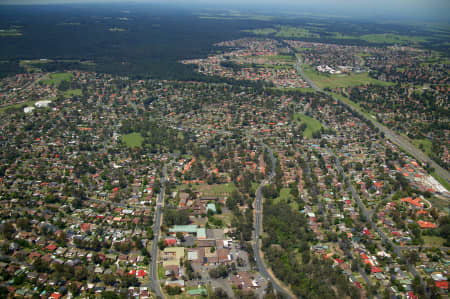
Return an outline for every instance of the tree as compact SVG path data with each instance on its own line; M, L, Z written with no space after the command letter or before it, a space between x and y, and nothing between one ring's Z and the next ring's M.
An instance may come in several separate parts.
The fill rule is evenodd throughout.
M102 294L102 298L105 299L119 299L120 297L115 293L111 291L107 291L103 293Z
M80 289L76 283L74 282L70 282L68 286L68 289L73 296L77 296L79 293Z
M210 297L212 299L224 299L229 298L227 294L223 289L219 288L217 288Z
M104 274L102 280L106 283L104 284L110 285L114 285L114 284L116 281L115 276L111 274Z
M166 290L168 294L168 295L173 296L180 294L182 292L180 287L178 286L166 286Z
M0 224L0 232L6 239L10 240L13 238L16 231L14 227L13 223L9 222L4 222L6 223Z
M228 276L229 270L227 266L223 265L220 265L216 268L214 268L209 271L209 274L211 277L216 279L222 277L220 278L225 278Z

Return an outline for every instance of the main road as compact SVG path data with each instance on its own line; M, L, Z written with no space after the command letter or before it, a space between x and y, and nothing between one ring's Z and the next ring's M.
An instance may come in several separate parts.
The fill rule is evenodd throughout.
M164 204L164 200L165 188L167 172L167 165L164 165L162 172L160 192L157 197L155 217L155 222L153 227L154 239L153 237L151 256L152 261L150 267L150 273L151 285L152 289L156 296L160 298L164 298L160 285L158 277L157 265L158 255L158 244L160 236L160 231L162 211Z
M271 149L264 144L263 143L264 148L268 151L271 162L271 171L268 177L261 183L256 192L255 214L254 231L254 243L253 248L256 264L260 273L266 280L271 282L275 291L281 296L289 298L293 298L289 291L279 284L275 278L270 274L265 264L261 255L260 244L260 239L262 223L263 205L262 189L264 185L268 184L274 178L275 174L275 169L276 165L275 158Z
M435 170L437 174L448 182L450 182L450 173L435 162L426 155L416 147L406 138L396 133L378 122L370 117L366 116L359 108L353 107L333 96L332 96L335 101L338 101L350 109L359 113L363 117L368 120L376 127L385 134L385 137L389 139L393 143L402 148L413 156L420 161L425 164L431 165ZM296 54L297 59L296 70L311 87L315 90L321 92L325 92L316 85L306 76L301 67L301 58Z

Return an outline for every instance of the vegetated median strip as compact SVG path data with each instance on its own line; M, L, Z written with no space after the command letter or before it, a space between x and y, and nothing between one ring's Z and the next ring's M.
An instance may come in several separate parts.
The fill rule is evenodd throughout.
M330 92L324 92L336 98L350 106L357 111L373 122L381 126L385 126L377 121L375 116L369 112L362 108L356 103L352 101L347 97ZM429 173L450 192L450 183L446 179L442 177L435 171ZM417 156L412 153L402 146L397 144L404 152L414 157L419 160L421 160ZM406 139L415 147L417 147L414 142L414 141L405 136L402 136ZM431 160L428 154L425 152L423 153ZM421 149L416 149L419 150Z
M304 72L301 68L301 62L300 57L297 56L298 61L296 67L296 68L299 73L311 87L320 92L323 92L331 96L336 100L339 101L351 109L352 109L364 116L368 120L372 122L375 126L384 132L386 136L390 141L403 148L405 152L414 157L421 162L425 163L429 163L435 170L435 175L433 175L438 181L445 180L450 183L450 173L439 165L428 156L418 149L412 142L405 138L401 138L401 136L395 132L389 129L382 124L378 122L374 116L364 111L355 103L346 97L337 95L333 93L325 92L306 76ZM406 150L405 145L410 148Z

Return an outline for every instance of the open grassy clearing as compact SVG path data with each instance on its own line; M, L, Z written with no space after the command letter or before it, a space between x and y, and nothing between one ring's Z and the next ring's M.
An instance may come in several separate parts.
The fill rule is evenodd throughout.
M295 48L295 51L300 53L303 52L310 51L313 49L309 47L305 47L303 48Z
M295 56L287 55L264 55L266 56L261 56L261 58L265 58L269 60L275 61L286 62L296 63L296 61L297 61Z
M26 101L28 102L23 102L11 105L5 106L0 108L0 114L5 112L8 109L17 109L22 108L29 106L34 106L34 103L37 101Z
M199 19L225 20L233 20L237 19L244 20L267 21L270 21L274 19L274 18L275 17L271 16L256 14L243 14L239 12L235 11L237 12L219 13L199 13L198 15Z
M243 32L246 32L251 33L257 35L269 35L273 34L277 32L277 30L273 28L264 28L260 29L248 30L243 30Z
M240 64L240 67L243 68L256 68L275 69L292 69L295 67L292 65L287 64L279 65L261 64Z
M124 32L127 30L123 28L114 27L112 28L107 29L111 32Z
M393 85L393 83L381 81L376 79L371 78L367 73L352 73L348 75L344 74L337 74L335 75L319 73L310 66L308 65L303 65L302 68L308 78L312 81L320 88L327 88L348 87L364 85L371 84L384 86L388 86Z
M431 155L432 151L431 152L432 147L432 143L431 140L427 139L412 139L413 144L417 147L423 151L428 155Z
M437 174L436 171L433 171L431 174L437 181L449 191L450 191L450 183L446 180Z
M306 124L307 126L303 133L304 137L308 138L312 138L313 133L320 130L322 128L322 124L317 120L302 113L296 113L294 116L294 121L299 124Z
M80 89L70 89L66 91L65 90L64 95L67 97L77 96L81 96L82 94L82 90Z
M36 59L32 60L21 60L19 63L20 66L25 67L28 65L41 64L45 64L51 62L53 62L53 60L45 59Z
M141 147L144 139L140 133L131 133L122 136L122 140L127 146L132 148L137 147Z
M419 43L428 41L427 40L427 38L422 36L412 36L400 35L388 33L383 33L385 34L368 34L360 36L359 39L369 42L373 43L396 44L402 44L402 45Z
M165 279L165 269L162 265L158 265L158 272L157 270L158 275L158 279L161 280Z
M0 29L0 37L18 37L23 35L23 33L19 30L15 28L11 28L13 29Z
M344 35L338 32L330 32L332 40L333 39L357 39L357 37L348 35Z
M270 90L284 92L293 92L310 93L316 93L316 91L314 89L310 88L270 88Z
M369 118L371 118L375 121L376 121L374 116L364 109L359 106L359 104L352 101L348 98L344 96L335 93L327 92L327 93L331 95L354 108L358 111L364 115ZM415 139L417 140L412 140L413 144L417 147L420 148L420 144L423 144L423 150L428 156L430 152L431 154L431 141L430 141L426 139L419 140ZM433 171L431 174L438 182L448 190L450 191L450 183L441 177L435 172L437 171Z
M63 81L68 81L72 79L73 78L73 74L69 73L52 73L49 78L41 81L42 82L45 84L52 85L58 85Z
M53 98L49 98L45 99L42 99L34 101L27 101L15 104L5 106L0 108L0 115L9 109L22 109L22 111L24 107L33 106L34 108L34 104L39 101L48 100L52 101L55 99Z
M360 103L356 103L352 101L347 97L336 93L330 92L326 92L341 101L345 103L359 111L359 112L364 114L366 116L371 118L375 120L374 116L369 113L358 104Z
M289 203L292 208L293 209L298 210L298 203L294 201L294 197L290 194L290 189L288 188L282 188L280 191L280 195L274 200L276 203L280 202L284 202Z
M233 218L233 215L230 211L229 213L225 213L219 214L214 215L215 218L219 219L223 222L225 227L231 227L231 223Z
M192 190L200 192L203 196L207 197L226 196L230 195L234 190L237 190L236 186L232 183L227 183L225 184L214 184L210 185L206 184L192 184ZM189 188L189 184L180 184L177 189L180 190L184 190Z
M445 243L445 239L441 237L437 236L422 236L423 239L425 243L425 246L440 247L442 247L444 244Z
M265 28L249 30L244 30L244 32L248 32L257 35L261 35L265 36L272 35L276 37L283 38L319 38L320 36L319 34L310 32L307 28L290 26L276 25L275 28Z

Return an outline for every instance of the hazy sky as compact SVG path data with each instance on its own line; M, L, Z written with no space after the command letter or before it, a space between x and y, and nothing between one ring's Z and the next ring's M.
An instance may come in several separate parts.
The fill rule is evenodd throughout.
M248 8L253 6L257 9L266 6L274 5L281 10L295 8L302 12L321 12L329 14L334 12L341 15L356 15L380 17L386 16L392 18L396 16L403 18L411 18L430 19L437 18L448 21L450 13L450 0L0 0L0 4L51 4L74 3L103 3L107 2L116 3L154 3L191 4L218 5Z

